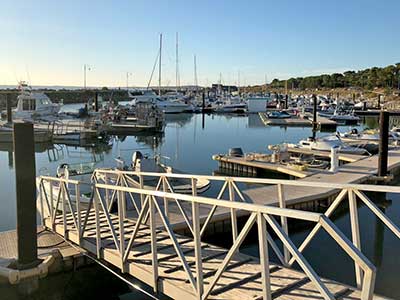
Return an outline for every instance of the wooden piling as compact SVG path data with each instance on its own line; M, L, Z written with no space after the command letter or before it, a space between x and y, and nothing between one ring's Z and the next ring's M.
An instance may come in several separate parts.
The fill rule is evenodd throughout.
M285 109L288 109L288 94L286 94L285 99Z
M11 100L9 95L7 93L6 96L6 103L7 119L7 123L12 123L12 117Z
M389 129L389 112L385 111L381 111L380 113L380 117L379 121L380 129L379 150L378 171L378 176L386 176L387 174L388 166L388 151Z
M36 232L37 228L36 217L36 187L35 180L36 176L35 167L34 140L34 131L32 123L14 123L14 133L13 137L15 156L16 195L17 219L18 253L18 269L27 269L37 266L40 262L37 256L37 239Z
M314 139L316 138L317 124L317 98L315 94L314 93L312 97L313 101L313 122L312 126L313 138Z

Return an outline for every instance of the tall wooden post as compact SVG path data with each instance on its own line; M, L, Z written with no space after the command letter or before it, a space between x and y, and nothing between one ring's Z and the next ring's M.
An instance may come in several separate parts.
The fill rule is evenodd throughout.
M382 108L381 107L381 96L382 95L378 94L378 109Z
M202 96L202 112L204 115L205 103L205 94L203 91Z
M36 176L35 167L34 140L34 135L33 124L29 123L14 123L14 133L13 137L15 156L16 196L17 217L18 269L24 269L31 268L39 264L37 253L37 242L36 203L36 189L35 180Z
M316 138L317 124L317 98L315 94L314 93L312 97L313 101L313 117L312 130L313 134L312 136L314 140Z
M380 129L379 151L378 172L378 176L386 176L387 174L388 154L388 150L389 128L389 112L385 111L381 111L380 113L380 117L379 121Z
M96 90L95 95L95 100L94 98L95 106L95 110L97 113L99 109L98 98L98 93Z
M285 99L285 109L288 109L288 94L286 94Z
M11 124L12 122L12 117L11 100L9 95L7 93L6 95L6 103L7 119L7 123Z

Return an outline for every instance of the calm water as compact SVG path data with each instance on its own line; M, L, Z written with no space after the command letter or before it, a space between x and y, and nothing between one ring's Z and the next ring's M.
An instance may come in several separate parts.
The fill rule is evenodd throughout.
M291 128L265 127L256 115L246 116L206 115L204 119L199 115L167 115L167 126L164 134L157 136L140 136L114 137L109 146L81 147L58 145L38 145L36 151L36 162L37 174L54 174L58 165L64 162L96 162L99 167L109 167L115 165L114 159L119 156L129 163L132 151L139 150L148 155L160 154L167 157L166 163L182 171L201 174L210 174L218 168L217 163L210 158L213 154L226 153L229 148L240 147L246 152L256 151L260 152L265 151L268 144L275 144L283 142L294 142L311 134L311 128ZM378 268L376 292L400 300L400 289L394 285L400 281L397 271L400 267L399 251L400 243L365 207L360 207L360 220L362 231L362 250ZM319 274L334 279L353 284L354 268L350 260L327 235L321 233L314 240L304 254ZM15 229L15 192L14 171L11 145L0 144L0 231ZM399 223L400 201L399 196L387 194L374 197L385 212L395 222ZM350 236L349 216L345 212L335 216L335 223L346 235ZM139 293L126 294L126 290L117 284L110 297L118 300L118 296L124 294L123 299L147 299ZM305 238L311 227L295 227L291 232L291 237L298 245ZM241 251L254 255L258 255L255 233L249 237ZM65 299L95 299L96 295L78 297L79 293L79 285L72 280L68 284L78 291L71 297L65 295ZM368 118L362 127L375 127L377 123L375 118ZM213 240L225 246L229 246L229 240L216 236ZM350 130L350 126L339 127L340 131ZM94 281L99 280L94 276L86 276ZM66 106L70 111L78 106ZM96 269L93 273L99 273Z

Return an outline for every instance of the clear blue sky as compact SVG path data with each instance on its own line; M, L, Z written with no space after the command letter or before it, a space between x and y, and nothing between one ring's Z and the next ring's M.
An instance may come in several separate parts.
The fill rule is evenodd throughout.
M129 84L138 86L147 84L158 49L158 35L162 32L164 36L163 59L163 84L175 85L175 33L180 32L180 64L182 84L193 84L193 54L197 55L199 83L203 85L217 81L221 71L224 83L237 83L237 70L241 70L241 84L255 84L264 82L265 73L268 79L336 72L392 64L400 61L399 16L400 0L346 0L324 1L319 0L279 1L221 1L217 0L179 1L167 0L161 1L101 1L58 1L32 0L16 1L0 0L0 30L2 41L0 49L0 84L15 84L17 79L30 79L33 85L83 85L83 64L88 63L94 68L88 74L88 85L125 86L125 71L134 73Z

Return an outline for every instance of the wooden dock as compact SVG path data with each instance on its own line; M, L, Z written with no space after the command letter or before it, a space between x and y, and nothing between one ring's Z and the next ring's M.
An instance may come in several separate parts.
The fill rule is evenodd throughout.
M378 161L379 155L375 155L357 161L340 166L337 172L333 173L328 171L322 171L316 174L307 177L299 180L314 182L327 182L340 184L361 183L365 182L377 175ZM317 188L289 186L284 189L284 196L288 206L293 207L297 204L310 201L325 199L338 193L337 189L331 188ZM268 186L264 187L251 189L243 192L251 202L266 205L279 205L276 197L277 193L277 186ZM388 171L397 170L400 166L400 150L389 150L388 161Z
M263 161L251 160L244 157L237 157L225 155L216 155L212 158L220 163L221 168L228 168L234 171L237 171L245 173L254 173L258 170L270 171L284 174L296 177L297 178L304 178L313 174L319 170L310 171L304 170L300 170L283 165L278 163L274 163Z
M292 147L288 146L288 152L291 153L301 154L310 155L314 155L315 157L330 158L331 154L330 151L321 151L302 148L300 148ZM363 159L367 157L367 156L352 154L338 153L338 157L339 161L348 162L355 162L361 159Z
M48 270L50 274L71 270L77 267L83 266L92 262L87 260L82 254L82 252L73 247L57 234L42 226L37 226L38 259L44 259L52 254L54 260ZM18 256L17 245L17 234L16 230L12 230L8 231L0 232L0 267L7 268L11 265L13 265ZM0 284L8 284L8 280L0 276Z
M311 127L312 125L312 119L307 115L299 117L295 117L284 119L282 119L268 118L267 113L259 113L260 118L264 125L269 126L292 126L307 127ZM322 129L335 129L337 126L337 122L334 121L324 117L318 116L317 115L317 120L318 126Z

